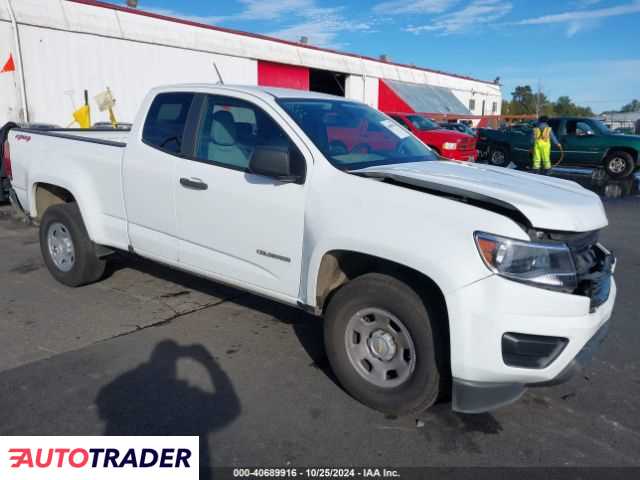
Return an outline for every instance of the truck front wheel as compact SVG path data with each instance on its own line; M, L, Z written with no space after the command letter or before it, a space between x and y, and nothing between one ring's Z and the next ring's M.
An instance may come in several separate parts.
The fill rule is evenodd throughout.
M94 282L100 279L104 273L106 262L97 257L95 250L95 245L89 238L78 207L76 203L68 203L54 205L48 208L43 215L39 233L41 251L46 265L52 276L61 283L72 287L76 287Z
M401 415L419 412L431 406L436 400L440 392L441 376L436 355L438 351L429 313L419 295L410 286L391 276L373 273L358 277L341 288L331 300L326 311L324 332L325 346L330 363L340 383L354 398L375 409L390 414Z
M501 167L505 167L510 163L508 152L506 148L501 146L494 146L489 149L489 155L488 160L491 165Z

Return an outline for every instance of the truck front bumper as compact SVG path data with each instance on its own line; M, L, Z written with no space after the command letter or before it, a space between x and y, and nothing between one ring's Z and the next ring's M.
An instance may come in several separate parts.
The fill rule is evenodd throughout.
M473 162L477 161L478 157L478 151L474 149L475 150L459 150L442 150L442 156L450 160L467 161Z
M561 293L520 284L497 276L490 276L447 296L447 305L450 317L451 361L453 380L453 409L464 413L478 413L488 411L515 401L531 386L546 386L566 381L589 360L594 351L606 335L616 296L616 286L612 277L608 299L594 310L589 297ZM514 333L526 338L556 340L561 344L548 358L544 358L537 365L515 366L505 354L504 336Z

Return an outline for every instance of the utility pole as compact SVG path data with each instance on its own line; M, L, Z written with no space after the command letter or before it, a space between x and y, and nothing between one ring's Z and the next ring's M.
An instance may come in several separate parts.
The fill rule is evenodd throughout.
M538 86L536 94L536 116L539 118L541 115L542 101L541 103L542 97L542 84L540 79L538 79Z

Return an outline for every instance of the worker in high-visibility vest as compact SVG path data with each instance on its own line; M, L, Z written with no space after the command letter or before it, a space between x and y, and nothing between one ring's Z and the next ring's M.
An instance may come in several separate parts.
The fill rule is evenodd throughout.
M551 169L551 147L552 143L559 147L560 145L556 137L548 123L548 117L544 116L539 119L538 123L533 130L533 169L534 173L542 173L546 176Z

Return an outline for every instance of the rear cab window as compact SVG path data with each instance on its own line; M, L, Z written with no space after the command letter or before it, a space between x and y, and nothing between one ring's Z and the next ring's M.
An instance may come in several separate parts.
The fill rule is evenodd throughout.
M144 125L142 138L144 143L153 147L172 154L180 154L182 147L185 128L188 116L195 94L187 92L172 92L170 93L162 93L155 97L150 108Z

